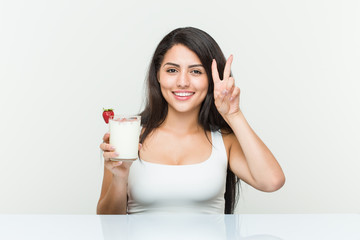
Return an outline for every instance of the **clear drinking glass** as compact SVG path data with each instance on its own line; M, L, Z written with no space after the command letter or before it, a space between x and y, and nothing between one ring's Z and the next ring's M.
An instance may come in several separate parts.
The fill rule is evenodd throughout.
M116 115L109 119L109 125L110 137L109 144L115 147L115 151L119 154L116 158L111 158L111 160L116 161L135 161L138 157L138 150L140 130L141 117L137 115L128 116L120 115Z

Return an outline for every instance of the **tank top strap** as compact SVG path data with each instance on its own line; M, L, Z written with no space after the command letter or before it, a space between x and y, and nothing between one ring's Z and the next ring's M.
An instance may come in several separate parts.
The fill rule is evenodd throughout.
M227 154L226 149L221 132L219 131L213 131L215 132L211 132L212 138L213 151L212 156L213 154L216 159L220 159L228 164L227 163Z

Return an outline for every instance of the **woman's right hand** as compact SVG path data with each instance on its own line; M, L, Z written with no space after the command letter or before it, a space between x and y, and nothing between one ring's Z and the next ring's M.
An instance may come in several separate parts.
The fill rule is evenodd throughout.
M132 163L132 161L114 161L110 160L110 158L114 158L118 156L119 155L115 152L115 148L109 144L110 133L106 133L103 138L103 143L100 144L100 147L103 152L104 162L106 169L108 169L115 177L126 178L128 177L129 169ZM140 151L141 144L139 144L139 149Z

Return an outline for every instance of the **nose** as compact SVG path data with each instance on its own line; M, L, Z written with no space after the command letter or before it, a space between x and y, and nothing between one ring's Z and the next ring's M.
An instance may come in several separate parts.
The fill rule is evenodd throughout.
M189 78L186 73L187 72L182 72L184 73L181 73L177 79L177 87L181 88L185 88L189 87L190 82Z

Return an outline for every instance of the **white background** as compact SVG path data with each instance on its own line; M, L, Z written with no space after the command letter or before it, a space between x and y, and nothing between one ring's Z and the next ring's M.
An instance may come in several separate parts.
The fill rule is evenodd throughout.
M251 126L272 151L283 168L287 178L285 186L275 193L262 193L243 183L238 213L360 213L360 154L358 149L360 130L359 96L360 64L360 1L308 0L304 1L268 0L244 1L78 1L10 1L0 0L0 111L0 213L94 214L101 187L103 166L99 146L107 129L101 116L103 107L114 107L118 113L138 113L142 108L146 70L158 42L170 31L177 27L192 26L205 30L218 42L227 57L234 53L233 73L241 92L241 107Z

